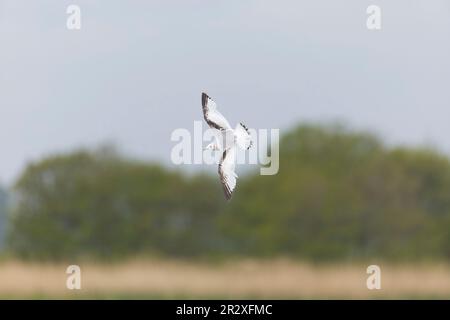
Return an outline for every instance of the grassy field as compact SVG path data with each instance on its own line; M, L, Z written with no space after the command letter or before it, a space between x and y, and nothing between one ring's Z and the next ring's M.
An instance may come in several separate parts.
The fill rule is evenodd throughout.
M104 264L91 262L77 263L81 268L82 290L67 290L66 281L68 276L65 272L69 263L51 264L26 263L14 261L0 261L0 298L22 298L31 299L48 298L77 299L81 298L98 299L117 299L122 298L153 299L190 298L222 299L245 298L303 299L314 298L324 299L335 298L355 299L368 298L450 298L450 266L445 264L397 265L381 264L381 290L368 290L366 286L366 264L355 264L314 265L286 260L266 261L232 261L218 264L155 260L136 260L115 264Z

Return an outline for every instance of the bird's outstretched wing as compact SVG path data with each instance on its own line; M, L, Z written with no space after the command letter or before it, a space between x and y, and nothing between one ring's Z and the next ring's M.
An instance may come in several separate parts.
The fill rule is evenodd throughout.
M230 130L232 129L229 123L221 113L217 109L217 105L206 93L202 93L202 102L203 112L205 120L210 127L223 131Z
M236 145L226 149L223 153L221 161L220 161L218 170L221 182L222 183L226 199L229 200L231 199L233 192L236 186L237 176L235 172L236 152Z
M250 149L253 143L248 129L244 124L240 123L236 126L236 127L234 131L235 139L237 146L238 146L242 149Z

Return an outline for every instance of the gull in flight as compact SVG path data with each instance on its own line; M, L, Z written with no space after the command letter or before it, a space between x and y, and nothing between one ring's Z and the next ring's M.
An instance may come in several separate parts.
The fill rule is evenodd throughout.
M218 171L225 195L226 199L230 200L236 185L237 174L235 173L236 151L236 147L245 150L249 149L252 145L251 138L247 127L243 123L238 123L234 130L226 119L217 109L217 105L206 93L202 93L202 103L204 118L211 129L216 129L214 137L215 142L209 144L205 149L216 151L223 151L222 156L218 167Z

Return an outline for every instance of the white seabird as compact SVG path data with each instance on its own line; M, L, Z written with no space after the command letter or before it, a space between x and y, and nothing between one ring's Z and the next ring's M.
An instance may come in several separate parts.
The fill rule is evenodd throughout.
M236 186L236 180L238 177L235 172L236 152L236 146L244 150L249 149L252 145L251 138L247 127L243 123L238 123L234 130L226 119L217 109L217 105L206 93L202 93L202 100L203 112L205 120L210 127L217 130L217 134L215 136L215 142L209 144L205 149L223 151L223 153L218 167L218 171L225 195L226 199L230 200L233 192Z

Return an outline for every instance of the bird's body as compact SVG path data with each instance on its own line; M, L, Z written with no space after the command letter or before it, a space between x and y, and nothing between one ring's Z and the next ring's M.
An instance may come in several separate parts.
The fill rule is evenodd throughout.
M233 130L226 118L217 110L217 105L206 93L202 93L202 102L203 112L205 120L210 127L217 130L215 133L215 141L207 146L206 148L214 151L223 151L223 153L219 164L218 171L224 190L226 199L230 200L233 192L236 186L237 175L235 171L236 156L237 148L245 149L249 149L252 144L251 138L247 127L240 122Z

